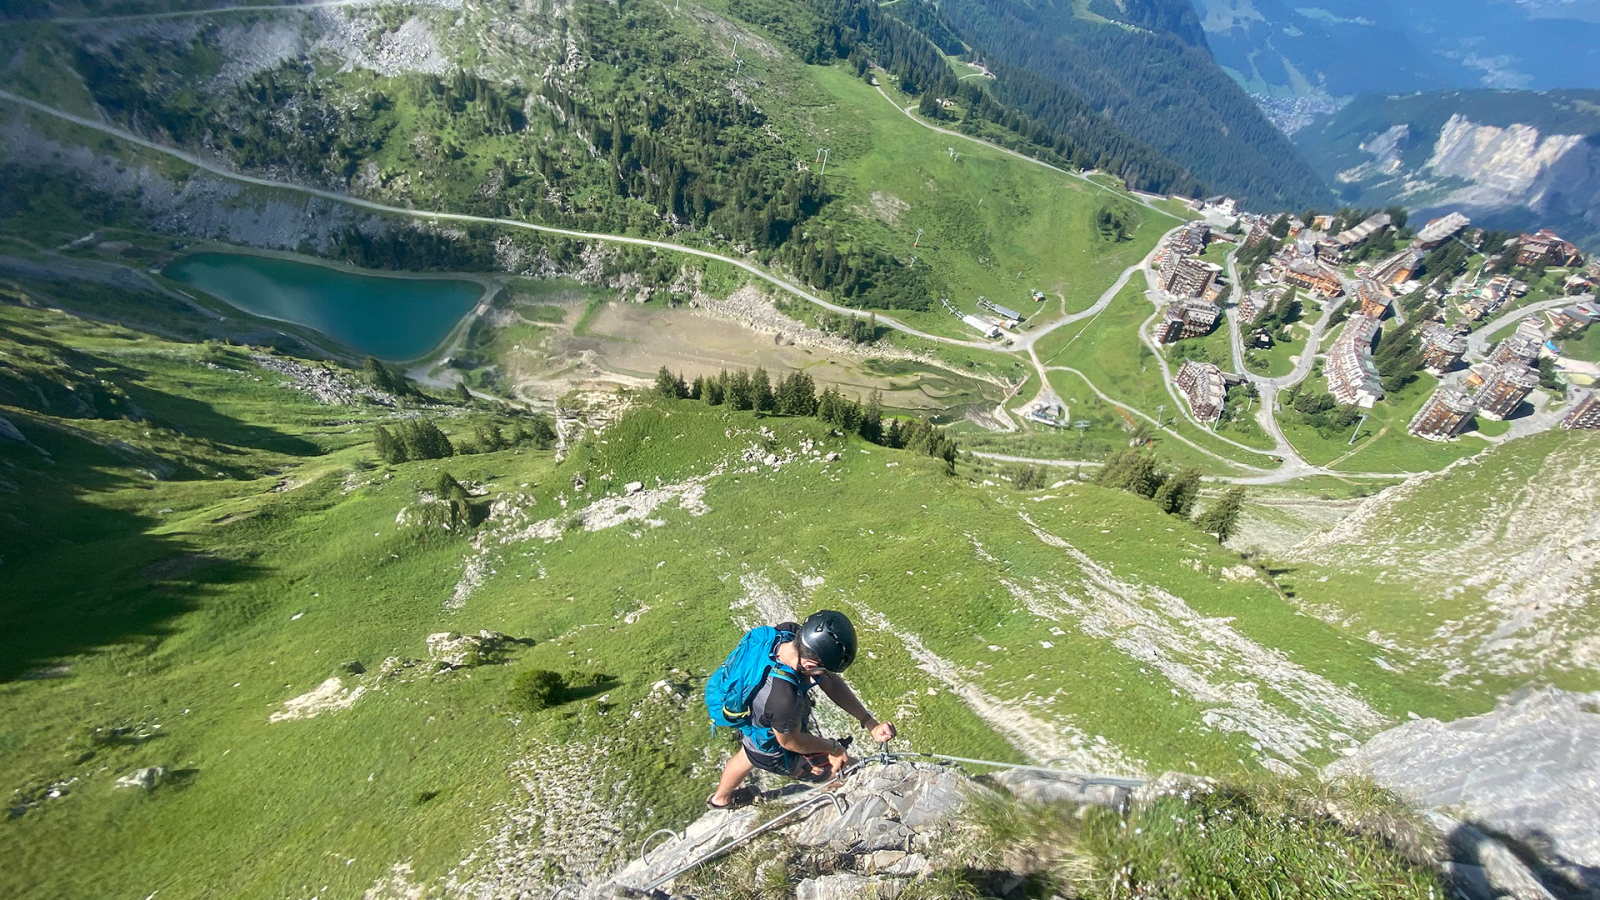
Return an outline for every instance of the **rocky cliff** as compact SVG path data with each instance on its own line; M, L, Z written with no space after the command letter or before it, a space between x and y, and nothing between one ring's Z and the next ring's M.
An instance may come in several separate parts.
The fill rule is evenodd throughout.
M1424 808L1434 810L1434 824L1447 834L1454 858L1450 871L1463 885L1494 879L1504 885L1519 884L1513 896L1600 896L1600 695L1547 688L1510 696L1492 713L1445 723L1430 719L1413 721L1378 735L1355 754L1328 767L1328 775L1368 777Z
M1572 240L1593 244L1600 236L1600 117L1594 114L1592 91L1562 92L1457 92L1363 99L1295 135L1307 157L1347 201L1366 206L1398 201L1426 215L1455 208L1481 224L1510 228L1554 227Z

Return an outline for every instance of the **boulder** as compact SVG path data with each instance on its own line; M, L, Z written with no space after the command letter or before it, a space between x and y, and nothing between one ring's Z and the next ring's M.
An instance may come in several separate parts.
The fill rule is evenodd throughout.
M1125 809L1131 794L1130 789L1125 786L1088 783L1090 777L1020 769L1012 769L995 776L995 781L1019 799L1031 803L1046 803L1065 802L1083 805L1096 805L1118 810Z
M161 766L139 768L115 781L115 787L122 788L135 788L148 791L166 782L169 777L169 770Z
M366 672L365 666L358 660L350 660L340 665L339 670L345 673L353 675L360 675Z
M825 454L824 460L829 461L838 461L842 459L842 454L836 451Z
M430 658L443 670L464 668L493 662L506 645L517 640L502 633L484 630L477 635L463 635L457 632L434 633L428 636L426 643Z
M626 483L625 488L626 493L633 494L642 490L644 486L643 482L637 481Z
M1464 812L1474 823L1538 851L1552 866L1600 869L1600 709L1600 692L1581 693L1546 688L1509 695L1493 712L1448 723L1430 719L1413 720L1375 736L1351 756L1328 765L1327 776L1364 775L1421 807Z

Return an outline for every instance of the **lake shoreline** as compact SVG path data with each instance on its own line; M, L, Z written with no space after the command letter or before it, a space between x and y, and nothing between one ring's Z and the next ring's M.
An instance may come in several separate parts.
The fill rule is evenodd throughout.
M205 242L161 266L159 273L163 278L209 296L240 313L310 331L356 354L409 366L429 361L457 342L465 327L484 312L504 287L504 280L472 273L418 273L368 269L289 252L236 247Z

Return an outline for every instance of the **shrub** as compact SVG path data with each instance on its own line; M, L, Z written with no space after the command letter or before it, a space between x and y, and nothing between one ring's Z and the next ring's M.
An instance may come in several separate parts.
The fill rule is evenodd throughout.
M529 669L519 673L514 677L511 688L512 700L513 705L522 710L534 712L546 709L560 704L565 698L568 688L565 677L561 673L542 669Z

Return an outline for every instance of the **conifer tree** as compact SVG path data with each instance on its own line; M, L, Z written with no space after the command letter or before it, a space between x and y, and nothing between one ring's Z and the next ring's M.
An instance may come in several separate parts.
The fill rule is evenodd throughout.
M555 445L558 437L554 429L548 421L542 417L532 419L530 431L533 444L538 449L548 449Z
M1146 498L1153 498L1167 478L1159 469L1154 456L1132 449L1120 451L1107 461L1095 478L1095 484L1131 492Z
M670 399L679 399L687 396L688 390L681 377L672 373L664 364L659 370L654 385L654 391L660 396Z
M378 458L384 462L393 464L406 461L406 453L403 444L395 438L387 428L380 424L374 428L374 449Z
M769 375L763 367L757 367L752 380L752 402L754 407L758 412L767 413L775 412L776 406L775 397Z
M412 460L435 459L446 458L455 455L455 448L446 435L432 423L424 420L413 420L400 426L396 435L398 442L403 445L406 458Z
M726 394L726 402L736 410L751 410L754 405L754 389L750 373L744 369L739 369L729 376Z
M1199 468L1190 466L1184 469L1174 476L1166 480L1155 492L1153 500L1162 511L1172 515L1188 518L1198 497L1201 484L1201 472Z
M1219 543L1223 543L1233 534L1245 495L1245 490L1240 485L1232 488L1194 520L1196 525L1201 530L1216 536Z
M884 434L883 444L888 447L895 448L900 448L904 446L904 438L900 421L899 419L891 419L889 425Z
M725 394L727 382L727 373L723 371L717 375L707 378L702 391L702 398L707 405L716 406L723 404L725 400Z
M864 409L859 427L859 431L862 437L869 441L876 443L881 442L882 434L882 395L880 390L874 390L869 395L867 403Z

